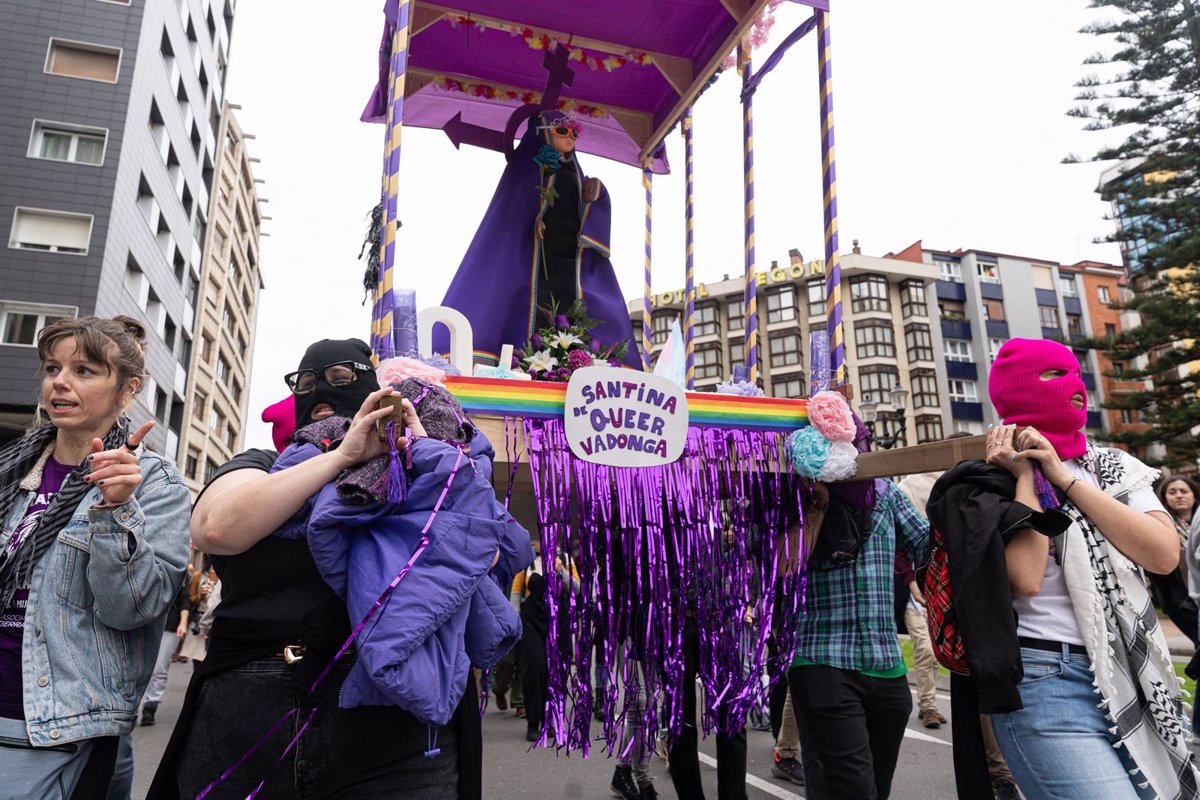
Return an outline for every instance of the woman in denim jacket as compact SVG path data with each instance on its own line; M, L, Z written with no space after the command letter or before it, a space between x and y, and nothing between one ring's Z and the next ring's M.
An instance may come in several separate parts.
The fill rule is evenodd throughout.
M154 423L148 422L131 435L125 413L144 380L144 327L133 319L86 317L56 321L42 330L37 343L43 374L41 401L50 421L0 450L0 775L0 798L104 798L112 772L118 738L133 728L136 707L152 672L166 612L182 580L188 553L189 495L172 463L138 446Z

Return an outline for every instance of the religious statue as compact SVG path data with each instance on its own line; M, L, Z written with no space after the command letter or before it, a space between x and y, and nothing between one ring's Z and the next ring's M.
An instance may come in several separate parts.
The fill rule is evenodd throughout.
M586 177L574 147L585 126L572 114L557 110L543 110L531 116L518 146L511 154L494 196L441 304L461 311L472 323L476 360L494 364L504 344L523 345L547 320L538 318L544 308L563 315L579 298L585 301L589 317L603 321L593 332L605 345L629 341L626 365L641 367L626 304L609 259L610 197L599 179ZM445 335L434 337L434 349L441 353L446 348Z

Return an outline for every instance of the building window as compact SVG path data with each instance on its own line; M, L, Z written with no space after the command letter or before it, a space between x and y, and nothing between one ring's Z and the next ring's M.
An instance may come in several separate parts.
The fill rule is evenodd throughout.
M208 421L210 429L216 434L220 434L224 424L224 420L223 416L220 412L215 403L211 405Z
M875 311L886 312L890 311L890 303L888 297L888 283L886 277L875 275L869 275L852 278L850 282L853 312L858 313L871 312Z
M899 371L897 367L886 365L870 365L859 368L861 395L860 402L872 402L881 403L888 402L887 395L899 382Z
M938 407L940 403L935 370L929 369L918 369L910 372L911 389L914 408L923 407Z
M731 341L729 345L730 353L730 363L736 365L741 365L744 361L744 340L738 340L736 341Z
M220 352L217 357L216 366L216 379L223 385L228 385L230 368L229 363L224 353Z
M1077 297L1078 295L1076 276L1072 274L1066 274L1060 273L1059 278L1059 285L1060 293L1065 297Z
M989 300L981 302L981 307L986 321L1005 321L1006 319L1004 308L1004 304L1000 301Z
M9 242L10 248L81 255L87 255L93 219L91 215L79 214L17 207L15 211Z
M118 78L122 51L118 48L51 38L44 70L47 73L62 76L111 83L116 83Z
M947 338L943 340L943 347L944 357L947 361L962 362L970 362L972 358L970 350L970 342L966 340Z
M767 324L796 320L795 292L793 286L786 286L767 293Z
M235 446L236 440L236 431L233 424L229 424L226 429L226 433L225 442L228 448L232 450Z
M1068 334L1082 336L1083 334L1082 319L1080 315L1072 314L1066 314Z
M1136 420L1134 413L1131 409L1123 408L1120 411L1120 419L1123 424L1133 424Z
M920 323L911 323L905 327L905 335L909 362L918 361L934 361L934 355L930 327Z
M695 307L694 322L694 336L709 336L718 335L720 331L718 316L718 306L710 304Z
M881 322L861 322L855 325L855 335L858 358L895 358L894 334L892 327L889 323Z
M805 393L804 381L803 378L790 378L775 380L772 383L772 397L795 399L804 397Z
M103 163L107 134L103 129L89 128L49 122L35 121L28 151L28 157L34 158L99 166Z
M0 344L31 346L36 345L37 336L44 327L58 320L76 316L76 308L67 306L45 306L17 303L0 302L0 332L2 336Z
M1054 306L1039 306L1039 314L1040 324L1042 328L1047 328L1060 329L1060 322L1058 312L1058 308Z
M902 282L900 288L903 318L908 318L914 316L928 316L928 309L926 293L923 282L918 280L907 280Z
M963 282L960 263L948 261L938 261L939 271L939 279L945 281L959 283Z
M207 403L207 397L206 393L200 390L196 390L193 395L194 401L194 415L196 419L203 419L205 415L205 411Z
M223 307L222 322L222 327L228 331L233 329L234 325L234 315L230 306L227 302Z
M989 348L990 360L994 362L1000 349L1007 340L1004 338L989 338Z
M672 312L665 314L656 314L652 317L651 344L656 347L665 343L669 337L672 324L676 318Z
M977 385L976 381L971 380L953 379L949 379L949 399L953 402L978 402Z
M715 347L707 347L695 350L695 375L697 380L718 379L722 377L721 353L720 349Z
M207 334L202 334L202 339L200 355L200 360L206 364L212 357L214 340Z
M770 363L772 369L801 364L801 347L799 334L793 333L775 334L769 337Z
M1112 364L1112 376L1116 378L1120 378L1124 376L1125 366L1123 362L1115 361Z
M1106 304L1111 304L1110 288L1107 286L1099 286L1097 290L1099 302Z
M243 388L240 381L236 379L234 379L231 386L231 395L234 402L240 405L243 392Z
M185 476L191 480L195 480L197 476L197 472L199 464L199 453L189 448L185 463Z
M211 483L219 466L210 458L206 458L205 474L204 479L205 484Z
M1109 323L1105 323L1104 327L1105 329L1105 336L1109 339L1113 339L1117 336L1117 332L1115 324Z
M938 415L918 415L915 419L916 432L918 443L924 443L938 441L943 438L942 429L942 418Z
M726 305L728 318L729 331L738 331L744 329L744 300L735 300L730 302Z
M823 279L808 281L806 287L808 307L808 313L810 317L823 317L826 313L825 284Z
M990 283L1001 283L997 264L993 263L977 262L976 267L977 273L980 281Z

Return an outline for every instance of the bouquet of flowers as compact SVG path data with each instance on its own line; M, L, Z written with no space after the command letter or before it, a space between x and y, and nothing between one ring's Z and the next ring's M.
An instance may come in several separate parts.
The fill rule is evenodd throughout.
M530 374L533 380L557 382L567 382L574 371L584 367L609 365L617 367L628 352L628 342L623 342L613 345L605 345L591 333L602 321L589 318L585 302L579 299L564 313L557 313L557 306L541 309L549 324L535 333L520 353L514 356L514 360Z

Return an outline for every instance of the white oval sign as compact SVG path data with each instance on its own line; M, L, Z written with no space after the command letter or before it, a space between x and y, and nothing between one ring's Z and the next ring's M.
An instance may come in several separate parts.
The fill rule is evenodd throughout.
M682 454L687 435L688 415L686 392L674 382L656 375L609 367L587 367L576 370L568 382L565 405L565 433L572 452L579 458L594 463L622 467L660 466L674 462Z

